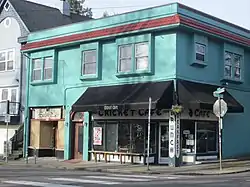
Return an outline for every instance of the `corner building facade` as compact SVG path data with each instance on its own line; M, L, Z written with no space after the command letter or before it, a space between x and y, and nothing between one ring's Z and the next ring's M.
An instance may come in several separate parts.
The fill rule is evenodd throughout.
M31 108L47 108L45 119L49 120L56 116L49 109L60 107L65 115L55 119L63 121L64 125L58 133L63 141L61 148L64 154L64 159L76 159L128 163L139 163L144 164L148 161L153 164L165 164L173 166L178 166L184 164L193 164L213 159L218 159L218 120L212 111L215 100L213 93L218 87L225 87L224 99L228 105L228 112L223 120L222 141L224 158L233 158L250 153L250 148L245 142L249 140L248 109L250 104L246 98L250 95L250 78L246 71L249 65L250 57L250 46L249 31L180 4L176 3L119 15L56 28L30 34L26 45L22 46L22 51L28 55L27 64L29 68L27 75L27 99L26 124L25 128L26 136L25 149L34 144L31 140L33 125L31 114ZM147 159L148 116L151 112L150 139L150 155ZM43 79L47 73L52 73L50 81ZM149 112L149 98L151 98L151 109Z

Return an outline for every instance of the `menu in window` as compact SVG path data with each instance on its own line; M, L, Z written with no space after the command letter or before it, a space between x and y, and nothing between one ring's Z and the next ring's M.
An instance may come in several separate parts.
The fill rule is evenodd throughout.
M102 145L102 127L94 127L93 130L93 145Z

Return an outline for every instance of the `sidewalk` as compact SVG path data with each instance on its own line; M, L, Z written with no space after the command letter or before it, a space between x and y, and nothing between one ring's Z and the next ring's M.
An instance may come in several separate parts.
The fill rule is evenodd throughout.
M224 160L222 164L223 169L221 172L219 169L219 163L211 163L195 165L178 167L178 168L169 167L169 166L150 165L150 170L148 171L146 165L136 165L115 163L111 163L97 162L97 163L89 161L90 162L85 162L81 160L72 160L68 161L58 160L54 158L38 158L36 165L33 158L29 158L28 165L24 159L16 161L10 161L6 164L0 165L2 167L9 167L13 166L22 167L37 167L50 168L70 170L78 170L96 172L103 172L125 174L158 174L181 175L209 175L230 174L237 173L246 172L250 171L250 160Z

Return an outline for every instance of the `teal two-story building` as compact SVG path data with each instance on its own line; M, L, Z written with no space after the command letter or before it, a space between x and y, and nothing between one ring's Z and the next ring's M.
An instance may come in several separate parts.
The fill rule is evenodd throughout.
M224 99L228 106L228 111L223 119L222 140L222 154L224 158L231 158L250 154L249 140L250 126L249 120L250 110L250 76L247 72L250 67L250 31L201 12L177 3L166 5L84 22L31 33L26 44L22 46L22 51L27 57L27 93L24 151L28 152L36 147L39 156L54 156L72 159L142 163L147 162L148 124L150 119L149 163L176 165L182 163L192 164L211 159L218 159L219 151L219 132L218 119L213 113L213 105L216 100L212 93L219 87L225 87Z

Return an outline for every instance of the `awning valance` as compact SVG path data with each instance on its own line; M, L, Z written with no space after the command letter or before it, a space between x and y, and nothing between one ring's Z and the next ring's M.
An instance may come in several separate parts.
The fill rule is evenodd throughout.
M216 85L205 84L182 80L176 80L176 95L174 89L174 81L152 82L132 84L128 84L111 86L93 87L89 87L74 104L72 107L72 111L79 112L90 111L94 111L108 109L149 108L148 107L149 96L152 98L152 108L163 109L170 109L174 103L178 103L184 106L186 106L194 103L199 105L201 109L205 109L212 110L214 102L217 100L213 95L213 92L219 87ZM231 94L226 91L224 94L224 99L228 105L228 112L243 112L244 108Z
M218 86L216 85L204 84L183 80L178 80L177 84L178 98L179 103L183 105L190 103L195 103L200 105L200 108L205 109L212 110L214 102L218 99L213 96L213 92L217 90ZM228 112L231 113L239 113L244 112L244 107L227 91L224 92L223 98L226 102L228 106Z
M72 107L72 111L90 111L103 110L104 108L117 109L116 107L121 108L128 108L132 107L135 108L139 107L143 108L148 107L149 97L151 97L152 101L152 108L158 107L168 108L171 106L173 99L172 93L173 89L173 81L165 81L163 82L152 82L132 84L118 85L113 86L93 87L89 87L75 103Z

